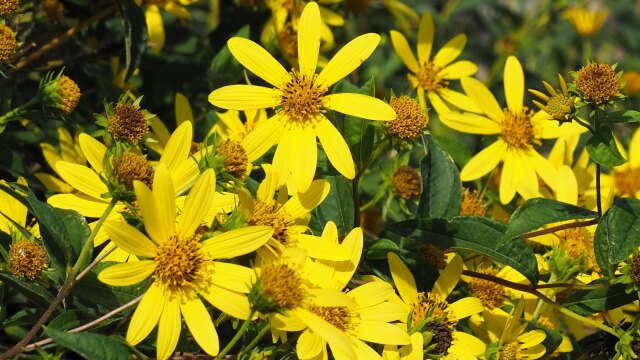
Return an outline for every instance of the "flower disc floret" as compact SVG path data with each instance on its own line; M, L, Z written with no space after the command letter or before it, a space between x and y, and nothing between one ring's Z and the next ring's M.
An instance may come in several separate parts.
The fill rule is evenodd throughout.
M259 281L263 290L263 294L269 297L279 309L288 310L296 307L304 300L304 292L302 287L303 283L302 279L293 268L286 264L273 263L263 268Z
M352 315L351 311L348 307L342 306L317 306L313 305L315 306L310 306L309 310L310 310L314 313L339 329L345 331L351 330L355 327L352 323Z
M248 163L248 157L244 148L238 143L228 139L224 139L218 144L217 151L225 157L224 162L225 170L238 179L243 179L246 175Z
M8 27L4 25L0 25L0 63L9 63L13 57L16 50L17 45L16 36L14 32Z
M115 158L113 166L113 175L116 181L124 186L129 190L133 190L133 183L135 180L140 181L149 187L151 187L153 182L154 172L153 168L147 159L140 155L131 152L127 152Z
M453 331L451 327L444 323L437 321L430 321L425 325L425 329L433 334L433 338L432 342L436 344L435 348L433 349L436 354L446 354L451 346L453 342Z
M466 190L463 194L460 210L460 216L484 216L486 213L486 208L483 202L480 197L480 194L478 190L474 190L472 191Z
M15 275L32 280L36 278L40 272L47 267L47 256L42 246L30 240L22 240L15 244L11 244L9 254L11 272Z
M593 63L583 67L578 71L578 75L574 83L584 99L591 101L597 104L605 103L613 99L619 92L621 84L613 68L609 64Z
M391 184L395 194L402 199L408 199L412 197L420 195L420 177L418 173L412 168L408 166L401 166L393 175Z
M314 81L318 75L314 74L311 76L294 72L290 81L282 89L281 109L287 116L290 123L301 125L305 125L313 121L316 116L321 112L323 105L323 95L328 91L326 87L319 85Z
M613 176L615 187L617 191L617 195L624 196L635 197L635 194L640 191L640 167L635 167L629 166L621 170L613 170Z
M259 225L272 226L274 229L273 238L285 245L289 243L289 239L287 227L292 221L285 211L281 209L280 211L274 211L273 206L261 201L256 201L253 214L248 223L252 225Z
M389 103L396 113L397 115L396 119L387 122L387 127L389 134L400 139L414 139L419 137L422 133L424 128L427 126L428 120L419 103L408 96L404 95L400 97L392 97Z
M426 318L428 315L431 321L436 321L449 327L453 330L457 324L457 322L455 314L447 301L437 294L429 292L427 294L420 292L422 293L418 293L418 299L412 306L412 322L414 325Z
M73 80L63 74L57 81L58 91L58 95L60 96L60 100L58 106L64 114L68 115L75 109L79 102L81 96L81 92L79 87Z
M630 270L630 276L633 281L635 285L640 286L640 253L636 253L632 258L630 265L629 264Z
M504 113L505 117L500 135L503 140L507 143L510 148L525 150L529 150L534 145L538 145L541 143L537 138L536 130L531 120L534 113L526 107L524 107L518 111L512 111L508 109L504 109Z
M500 307L507 297L505 290L502 286L491 281L474 277L469 281L469 285L473 291L474 296L479 299L486 308L491 310ZM495 276L496 272L494 269L486 268L476 270L476 272L486 275Z
M18 9L20 4L20 0L3 0L0 4L0 17L3 17L13 15Z
M119 103L115 108L113 113L109 118L108 130L116 140L122 141L126 141L132 144L136 144L149 132L149 125L144 113L140 110L139 106L128 104Z
M421 65L417 74L416 73L419 86L424 89L428 92L436 92L440 90L449 86L449 81L445 79L442 72L443 68L432 62L427 61Z
M199 276L202 268L205 261L205 257L200 245L200 236L196 234L190 237L182 237L175 234L170 238L159 246L155 260L156 263L154 273L154 277L164 288L172 292L179 291L195 283Z

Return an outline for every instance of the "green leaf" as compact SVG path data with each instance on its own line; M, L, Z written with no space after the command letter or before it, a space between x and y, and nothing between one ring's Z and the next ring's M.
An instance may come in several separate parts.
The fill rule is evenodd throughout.
M354 228L354 223L355 209L353 199L352 182L342 176L327 176L323 178L328 181L330 185L330 191L327 197L312 213L312 218L309 226L311 227L314 232L318 234L322 232L325 224L329 221L333 221L337 226L339 233L345 234Z
M608 126L602 126L596 131L597 133L588 140L586 144L587 151L591 159L598 164L608 167L612 167L621 165L627 162L618 149L611 130Z
M422 181L422 191L420 197L418 211L418 216L429 218L450 218L459 215L462 198L462 184L460 178L458 169L452 161L446 152L439 147L432 138L427 142L428 152L420 161Z
M390 224L388 230L402 236L410 236L417 241L423 244L431 244L441 249L465 250L474 252L488 257L498 262L512 267L523 275L534 285L538 282L539 276L535 254L526 241L521 238L506 242L502 240L506 228L504 224L482 217L466 216L450 219L413 219Z
M510 240L514 239L548 224L571 220L584 219L593 219L598 217L597 213L577 206L550 199L542 198L535 198L528 200L515 210L508 223L505 239Z
M146 281L136 285L130 286L114 287L106 285L97 279L97 274L105 268L114 264L109 262L99 264L90 272L72 289L71 294L80 298L87 300L92 303L102 305L110 309L114 309L127 303L133 300L145 291L147 285Z
M616 111L608 113L606 117L600 120L602 124L625 123L629 123L640 122L640 112L635 110L625 110L623 111Z
M578 314L584 316L588 316L594 313L610 310L630 303L637 299L637 293L633 292L628 294L625 292L626 284L612 284L614 285L588 290L582 290L578 291L563 301L561 305Z
M99 334L89 333L71 333L57 330L51 327L43 326L45 334L53 339L56 344L71 350L88 360L131 360L131 355L126 345L121 341L119 341L114 338Z
M596 230L594 238L594 249L596 257L596 261L606 276L613 278L615 269L620 262L624 260L640 246L640 200L632 198L621 198L614 201L611 207L603 216Z
M214 89L222 86L234 84L242 77L242 66L232 55L228 47L224 45L215 56L210 64L208 74L211 86ZM248 24L239 30L233 37L237 37L250 38L250 30Z
M47 309L53 300L54 299L53 295L42 286L36 283L14 275L0 272L0 280L4 281L9 286L25 296L38 307L42 309Z
M39 201L31 191L27 195L27 200L31 210L34 215L38 220L44 246L56 267L62 271L66 268L66 265L72 265L77 259L85 242L88 238L91 232L84 217L75 211L55 208L44 202Z
M66 310L56 317L49 322L48 327L63 331L71 329L79 326L83 324L83 318L80 311L75 309L73 310Z
M361 172L366 164L369 160L373 151L374 146L375 130L370 121L355 116L347 115L344 119L342 134L351 151L358 172ZM375 83L373 77L361 87L347 91L371 96L375 96ZM342 86L342 91L347 86Z
M134 0L116 0L122 19L124 31L125 49L125 68L127 69L125 81L129 78L140 64L146 48L148 39L148 34L146 21L144 13L140 7L136 4Z
M391 240L384 238L380 238L373 243L367 247L366 254L367 252L367 258L374 259L387 259L387 253L390 252L398 253L407 250L402 250L396 243Z

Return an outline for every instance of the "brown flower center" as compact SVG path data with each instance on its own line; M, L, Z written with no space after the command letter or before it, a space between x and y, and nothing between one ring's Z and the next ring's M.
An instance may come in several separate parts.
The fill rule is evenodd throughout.
M352 313L348 307L340 306L318 306L312 305L309 309L314 313L339 329L343 331L347 331L353 329L352 318Z
M282 90L281 107L280 111L284 112L290 124L302 125L306 125L315 121L315 117L321 112L323 104L323 96L328 89L315 83L316 73L312 77L302 74L292 73L292 79L286 84Z
M486 308L491 309L502 306L503 303L507 296L503 287L495 283L488 280L477 278L472 278L468 283L473 292L474 296L480 300ZM487 275L495 276L496 272L494 269L486 268L476 270L476 272Z
M592 101L597 104L606 103L618 94L621 84L612 67L608 64L592 63L581 68L578 72L578 76L575 82L577 88L585 99Z
M13 57L16 50L17 42L15 33L8 27L4 25L0 25L0 63L9 63Z
M442 72L442 68L434 63L430 62L425 62L419 69L417 75L418 85L426 91L429 92L436 92L443 88L448 87L449 81L444 78Z
M640 253L636 253L633 257L629 266L630 266L630 276L631 278L637 286L640 286Z
M11 272L15 275L32 280L36 278L41 271L47 268L47 256L42 246L30 240L23 240L11 245L9 253Z
M58 93L61 99L59 105L58 105L63 113L68 115L75 109L79 102L80 97L81 93L80 89L76 83L67 76L63 75L57 80L57 84L59 88Z
M436 294L429 292L426 295L422 292L418 294L418 300L412 306L412 324L415 325L424 319L428 317L429 321L436 322L446 325L453 330L457 324L456 318L447 301Z
M2 0L2 2L0 2L0 17L4 17L12 15L18 10L20 4L20 0Z
M134 189L133 184L134 180L140 181L151 188L153 180L154 172L153 168L146 158L140 155L131 152L127 152L114 159L113 168L112 172L114 177L117 182L125 186L129 191Z
M461 205L460 212L460 216L485 216L486 212L486 209L484 204L480 197L480 194L478 190L474 190L470 191L467 189L465 189L462 200Z
M297 59L298 56L297 33L293 28L291 23L287 22L277 33L276 36L278 43L282 52L287 58L292 59Z
M405 200L420 194L421 185L420 184L420 176L415 170L408 166L402 166L393 174L392 178L391 185L397 197Z
M443 270L446 266L446 258L445 254L433 245L428 244L420 248L423 258L428 262L434 265L438 269Z
M433 350L436 354L441 354L443 355L447 353L453 342L453 331L451 327L446 324L436 321L431 321L426 324L425 330L429 331L433 334L433 338L432 342L435 342L436 346Z
M114 112L109 118L108 130L116 140L122 141L126 141L132 144L136 144L149 132L149 124L143 112L136 106L129 104L124 104L120 103L115 107Z
M399 97L392 97L389 104L395 111L398 117L386 123L389 134L401 139L414 139L419 137L426 126L428 121L418 102L408 96L403 96Z
M254 212L249 222L250 225L257 225L272 226L274 229L273 238L285 245L291 245L292 240L288 233L287 226L293 222L293 221L284 210L274 211L274 208L266 203L257 200L254 205Z
M504 110L505 117L502 124L502 130L500 136L508 145L511 148L526 150L530 149L534 145L539 145L540 143L537 137L537 130L531 122L531 118L534 112L524 106L519 112L513 112L507 109Z
M179 291L187 287L193 286L200 274L206 259L200 245L200 235L196 235L184 238L174 234L173 236L158 247L155 263L154 277L165 289L172 292Z
M272 301L276 304L278 308L287 310L294 308L300 304L304 297L302 279L290 265L274 263L264 267L260 276L260 280L264 294L269 296Z
M629 166L622 170L614 170L613 173L614 180L614 184L616 195L620 196L624 196L635 197L635 195L640 189L640 168L636 168Z
M238 143L228 139L226 139L219 142L217 149L218 153L222 154L225 158L224 165L227 171L233 176L238 179L243 179L246 175L248 163L248 157L244 148Z
M522 359L520 352L520 344L517 342L511 342L501 346L499 353L498 360L518 360Z

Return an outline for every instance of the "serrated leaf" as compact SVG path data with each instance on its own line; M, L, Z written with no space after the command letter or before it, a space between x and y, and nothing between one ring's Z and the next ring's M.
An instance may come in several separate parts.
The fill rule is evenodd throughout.
M588 316L594 313L610 310L632 302L637 299L637 294L633 292L629 294L625 293L626 284L612 284L614 285L588 290L582 290L578 291L563 301L561 305L578 314L584 316Z
M331 191L325 199L312 213L312 218L309 225L316 234L320 234L328 221L332 221L336 224L340 234L345 234L352 230L354 226L355 209L353 200L352 183L347 179L341 176L327 176L323 178L329 182Z
M621 165L627 162L618 149L611 130L608 126L602 126L597 130L596 134L589 138L585 146L590 157L594 162L607 167L612 167Z
M126 70L125 81L133 74L135 70L140 64L146 48L148 39L148 33L146 19L144 13L134 0L115 0L120 12L124 30L125 50L125 66Z
M56 344L69 349L88 360L131 360L131 355L124 343L113 338L104 335L91 333L71 333L57 330L51 327L43 326L45 334L53 339Z
M0 280L4 281L9 286L25 296L38 307L43 309L47 309L55 297L42 286L32 281L10 274L0 273Z
M599 121L603 124L624 123L629 123L640 122L640 112L635 110L625 110L623 111L616 111L608 113L607 116Z
M621 198L614 201L611 207L603 216L596 230L594 238L594 249L597 263L607 277L613 278L616 267L622 261L626 259L629 255L637 250L640 245L640 200L632 198Z
M465 217L457 217L450 220L444 219L413 219L391 224L388 230L402 236L410 236L419 243L426 244L431 244L441 249L465 250L474 252L488 257L500 263L510 266L527 278L533 284L537 284L539 277L537 262L534 252L525 240L521 238L506 242L502 240L506 226L501 223L482 217L467 216Z
M439 147L431 137L427 142L428 149L428 153L421 159L420 164L422 180L422 191L420 197L418 211L418 216L426 218L450 218L459 215L461 200L462 202L462 184L460 178L458 169L449 157L448 154Z
M505 235L505 240L511 240L537 229L545 225L569 220L588 219L594 219L598 217L597 213L580 207L551 199L541 198L535 198L526 201L514 211L508 223Z

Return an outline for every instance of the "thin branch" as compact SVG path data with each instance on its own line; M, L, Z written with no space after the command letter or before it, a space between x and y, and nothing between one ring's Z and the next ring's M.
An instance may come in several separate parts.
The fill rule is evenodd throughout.
M574 228L584 227L597 224L599 219L595 218L597 219L593 219L585 221L569 223L564 224L545 229L540 230L528 233L523 235L524 238L531 238L552 233L557 231L569 229Z
M514 282L499 278L495 276L490 275L468 270L463 270L462 274L468 276L474 277L493 282L500 285L516 290L524 292L529 293L537 297L543 301L551 304L555 304L555 302L531 286Z

